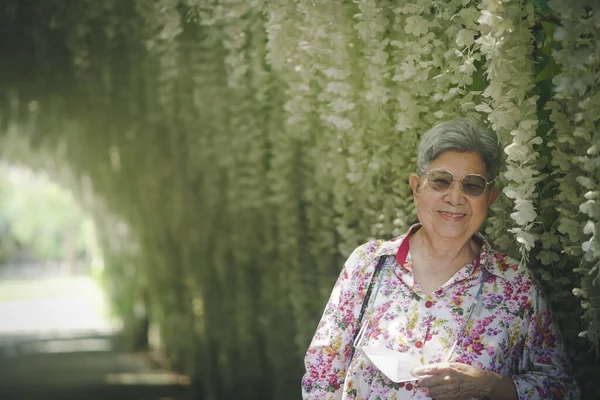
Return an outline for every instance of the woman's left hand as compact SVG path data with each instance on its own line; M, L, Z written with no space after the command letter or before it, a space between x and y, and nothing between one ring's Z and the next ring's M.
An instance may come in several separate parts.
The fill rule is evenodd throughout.
M430 396L436 400L461 400L468 399L472 397L487 396L491 393L491 389L494 380L501 376L501 375L462 363L440 363L428 365L411 370L411 374L419 379L418 386L427 389Z

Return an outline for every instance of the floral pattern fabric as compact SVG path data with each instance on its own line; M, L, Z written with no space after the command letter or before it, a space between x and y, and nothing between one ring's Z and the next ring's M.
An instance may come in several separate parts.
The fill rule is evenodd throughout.
M528 270L503 254L492 250L484 237L477 233L473 238L481 243L480 259L465 266L435 292L425 295L413 278L407 235L386 242L374 241L360 246L350 255L335 285L305 358L306 373L302 380L303 400L431 399L417 382L394 383L381 373L360 350L354 351L352 342L358 329L357 318L379 257L394 255L381 272L381 285L376 297L372 290L373 309L365 313L363 321L369 319L362 344L384 346L420 359L424 365L444 361L450 356L450 361L468 364L512 377L520 399L579 399L579 389L570 375L570 366L564 349L562 336L552 320L550 310L540 285ZM471 318L465 326L469 310L485 274L485 280L480 297Z

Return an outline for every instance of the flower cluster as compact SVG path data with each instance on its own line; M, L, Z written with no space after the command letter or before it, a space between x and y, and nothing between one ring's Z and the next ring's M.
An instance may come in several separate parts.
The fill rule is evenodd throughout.
M227 50L227 54L224 59L228 72L228 85L232 88L243 87L249 68L246 54L250 20L249 13L251 6L247 1L229 1L225 12L222 13L223 30L224 34L222 39L223 47Z
M144 18L149 33L149 37L145 44L147 49L157 61L158 67L158 100L161 106L161 111L165 118L170 119L175 118L175 101L177 80L180 72L178 60L179 52L178 36L183 32L180 13L177 8L178 0L162 0L151 4L141 1L136 1L136 7Z
M494 226L497 231L508 230L515 235L523 261L527 261L529 252L535 245L536 235L531 231L537 215L534 203L536 184L539 180L536 162L539 155L535 150L535 145L541 144L542 140L535 135L537 126L536 105L537 97L529 94L534 85L531 72L532 62L528 56L531 52L532 37L529 28L534 13L531 5L518 2L486 0L482 2L481 15L479 19L481 35L476 41L486 58L485 66L489 84L482 94L486 100L475 108L479 111L487 113L492 127L503 141L510 140L510 144L505 147L507 170L504 176L506 183L504 192L514 203L514 211L509 215L517 226ZM501 219L496 219L497 225L502 225Z
M551 1L549 5L561 15L561 25L554 34L554 38L561 43L562 49L554 54L555 61L563 67L562 72L554 78L557 94L551 108L552 116L559 144L553 154L553 163L561 170L559 204L559 231L565 235L561 239L569 253L583 256L581 267L577 269L582 275L581 287L574 289L574 293L582 298L584 317L589 323L588 329L582 333L597 345L600 341L600 331L597 317L600 306L598 300L600 269L600 137L598 130L600 119L600 98L597 91L600 78L600 6L592 2L577 0L568 4L558 1Z
M374 0L362 0L357 2L360 12L352 16L358 21L354 26L363 42L365 59L368 62L364 65L365 81L364 85L366 89L365 100L376 109L387 104L390 90L387 85L390 75L388 62L389 56L387 48L390 42L389 38L384 36L389 24L386 12L390 5L390 1L384 2L378 2Z

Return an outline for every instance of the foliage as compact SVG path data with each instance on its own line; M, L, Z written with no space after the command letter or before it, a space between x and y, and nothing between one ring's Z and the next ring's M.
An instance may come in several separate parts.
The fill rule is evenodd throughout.
M23 251L31 252L34 257L39 260L64 260L70 258L75 261L81 258L87 250L86 236L84 234L85 217L70 193L52 182L46 177L33 175L30 171L20 168L0 166L0 170L6 178L0 178L0 184L2 188L0 204L0 219L9 229L3 236L13 239Z
M486 226L487 235L502 249L522 259L545 283L585 393L590 397L598 391L597 362L590 348L597 348L600 322L599 251L599 49L600 10L595 1L443 1L335 0L261 1L155 0L56 2L8 0L1 11L3 36L20 39L0 43L2 58L11 60L0 65L0 147L6 160L38 166L61 176L95 218L106 261L106 284L134 336L148 320L158 325L165 349L180 368L195 378L199 397L210 399L236 398L241 391L249 398L297 398L303 355L344 258L356 245L371 238L397 236L416 220L407 178L415 169L416 148L420 135L435 122L462 116L474 118L496 130L505 145L506 163L500 181L505 195L495 206Z

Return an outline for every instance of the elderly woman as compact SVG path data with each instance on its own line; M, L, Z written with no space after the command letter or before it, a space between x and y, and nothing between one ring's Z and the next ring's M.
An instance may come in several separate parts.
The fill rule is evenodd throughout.
M499 192L493 185L501 160L501 150L495 133L481 129L470 120L457 120L436 125L424 134L418 149L417 173L409 177L419 223L411 227L406 234L392 240L369 242L357 248L346 261L305 357L306 373L302 381L303 399L467 399L476 397L494 399L556 399L579 398L579 389L569 374L570 368L560 332L552 321L550 309L541 287L530 271L505 255L494 250L478 231Z

